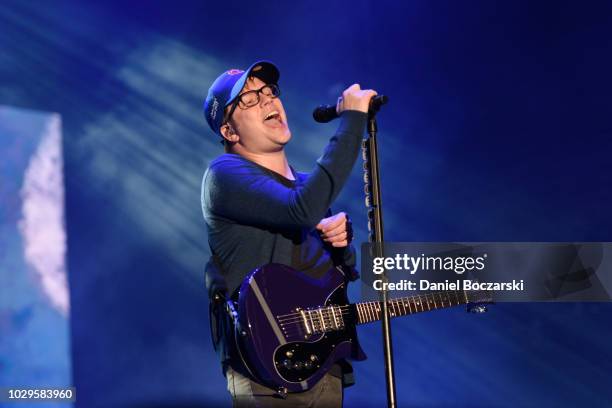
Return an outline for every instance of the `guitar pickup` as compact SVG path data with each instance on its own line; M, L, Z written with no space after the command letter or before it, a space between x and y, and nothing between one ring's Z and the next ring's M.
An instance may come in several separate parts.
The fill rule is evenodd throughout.
M312 331L307 319L306 314L304 310L300 310L300 314L304 323L307 335L313 334L312 333Z

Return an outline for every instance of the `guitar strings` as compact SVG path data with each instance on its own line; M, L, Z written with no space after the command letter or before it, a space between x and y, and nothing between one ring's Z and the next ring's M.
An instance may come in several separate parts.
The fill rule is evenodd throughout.
M393 304L389 306L393 309L392 313L399 315L403 315L432 310L431 306L432 302L428 299L427 302L420 302L414 301L412 304L408 301L398 300ZM368 305L360 310L356 304L356 311L360 316L364 316L365 320L370 320L371 315L375 315L373 320L377 320L381 311L380 303L376 302L361 303L361 305ZM298 313L291 313L293 314L281 315L277 317L280 324L282 325L298 323L302 323L305 317ZM320 314L317 313L317 308L309 311L307 318L312 322L315 320L320 321ZM322 319L331 322L333 321L333 313L330 314L330 307L320 309L325 312ZM343 306L334 306L334 310L341 309L342 315L349 314L350 310L346 309L352 305L345 305ZM449 301L447 306L456 306L462 304L458 298L456 305ZM434 309L438 307L437 303L434 298ZM311 313L313 310L315 313L314 320ZM446 306L443 301L441 306ZM280 316L288 316L281 319ZM371 307L374 305L373 310Z
M329 314L330 305L326 311L327 313L323 315L316 314L314 320L309 312L310 321L313 328L311 335L319 335L327 332L345 328L343 323L341 328L332 315ZM300 313L293 313L280 316L300 315L296 318L288 317L279 322L286 337L289 338L296 337L301 338L306 334L303 326L304 320ZM413 302L414 312L410 306L409 300L416 298L414 297L395 300L396 306L400 312L398 315L406 315L406 304L411 313L423 312L432 310L431 306L431 302L426 296L427 302ZM380 315L381 310L379 306L374 309L368 309L356 310L362 323L368 323L380 319ZM342 317L349 316L351 311L347 309L353 305L334 306L335 309L340 309ZM463 304L455 294L458 303L455 305L447 298L449 307ZM380 302L367 302L360 305L373 305L380 304ZM431 294L434 301L434 308L438 308L434 296ZM404 307L404 313L401 313L400 304ZM419 305L422 310L417 310ZM441 302L443 306L445 302ZM427 310L424 309L427 305ZM318 328L316 327L318 322Z
M418 299L422 303L422 297L425 297L428 303L429 301L428 297L431 296L435 304L436 303L435 296L436 294L440 298L440 302L444 305L445 301L452 307L453 303L447 295L452 293L457 300L460 305L459 298L456 293L463 293L463 291L448 291L444 292L434 292L422 295L416 295L409 297L402 298L389 300L389 303L404 303L412 301L412 303L418 303L414 301ZM301 314L298 312L294 312L282 315L278 315L277 318L281 319L280 318L298 315ZM374 302L369 302L359 303L365 305L376 304L380 304L380 301L372 301ZM340 307L342 308L352 306L350 305L344 305L342 306L333 306L336 307ZM442 294L444 294L446 298L442 298ZM461 299L465 298L461 295ZM359 304L355 304L356 306Z
M399 309L401 305L406 311L406 305L410 310L413 305L418 313L418 306L421 306L422 311L424 310L422 305L431 305L432 301L427 297L431 296L435 307L437 308L437 302L435 298L436 293L439 296L441 305L448 303L448 306L455 306L448 296L449 293L454 293L458 305L463 304L456 292L463 292L461 291L450 291L446 292L437 292L423 295L426 301L423 301L422 297L418 295L389 301L391 307ZM300 312L290 313L276 316L279 321L285 322L293 319L297 321L302 320L302 316ZM367 309L374 305L376 312L380 312L380 306L381 302L365 302L360 305L366 305L366 313L372 313L372 309ZM351 307L353 305L345 305L341 306L333 306L335 309L345 309ZM329 313L329 310L332 306L328 306L321 309ZM303 311L310 313L313 311L317 312L317 308ZM442 298L441 293L445 293L445 298ZM358 308L359 303L354 306ZM427 308L431 311L431 307Z

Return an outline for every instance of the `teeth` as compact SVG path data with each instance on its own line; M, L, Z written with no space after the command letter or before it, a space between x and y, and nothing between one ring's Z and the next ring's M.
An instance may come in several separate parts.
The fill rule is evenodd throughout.
M272 111L270 112L266 115L266 116L264 120L267 120L275 116L280 116L279 112L277 111Z

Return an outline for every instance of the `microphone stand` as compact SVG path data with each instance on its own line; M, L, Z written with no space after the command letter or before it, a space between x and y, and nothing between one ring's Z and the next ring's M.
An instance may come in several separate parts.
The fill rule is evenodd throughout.
M364 179L366 186L366 205L368 209L368 227L370 234L369 239L372 244L373 257L379 257L384 256L384 243L379 168L377 145L377 124L375 116L380 107L371 108L368 117L367 131L369 136L363 140L362 148L364 163ZM388 408L397 408L391 331L390 322L390 315L388 307L388 294L385 284L380 292L380 296L382 312L382 331L384 354ZM389 280L384 272L380 277L385 283Z

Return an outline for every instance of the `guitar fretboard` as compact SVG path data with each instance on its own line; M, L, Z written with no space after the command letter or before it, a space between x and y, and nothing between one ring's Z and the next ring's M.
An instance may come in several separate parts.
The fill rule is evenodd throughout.
M389 312L391 317L401 316L438 309L451 307L468 303L467 292L459 291L448 291L423 294L389 300L388 303ZM382 302L377 301L371 302L363 302L355 304L357 316L357 324L361 324L381 320L382 316Z

